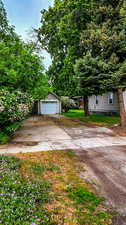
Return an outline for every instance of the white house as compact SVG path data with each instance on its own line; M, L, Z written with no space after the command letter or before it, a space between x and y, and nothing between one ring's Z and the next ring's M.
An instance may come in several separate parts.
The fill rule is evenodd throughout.
M47 99L43 99L39 101L38 102L38 106L37 104L38 109L38 111L37 109L39 115L46 115L53 114L57 114L61 113L61 102L59 98L56 94L50 92L46 98Z
M110 92L106 93L102 95L97 96L93 95L90 97L89 98L89 111L90 113L101 114L107 114L109 115L116 114L114 115L119 114L119 105L118 96L116 92ZM126 107L126 91L123 92L124 101L125 109Z

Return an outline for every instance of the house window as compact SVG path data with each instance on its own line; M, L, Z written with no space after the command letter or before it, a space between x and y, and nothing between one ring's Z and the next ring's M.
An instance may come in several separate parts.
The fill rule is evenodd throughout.
M96 96L96 104L98 104L98 96Z
M109 93L108 102L109 104L113 104L114 99L114 95L111 91L111 93Z

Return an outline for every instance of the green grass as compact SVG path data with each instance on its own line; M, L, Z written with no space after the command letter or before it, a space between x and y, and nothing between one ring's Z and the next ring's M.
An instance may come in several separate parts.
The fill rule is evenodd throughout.
M58 165L51 162L47 163L49 164L44 165L40 165L37 163L33 162L32 165L33 166L29 169L33 172L35 173L33 174L39 175L43 176L41 175L44 174L45 171L49 171L56 172L54 171L58 172L61 172L60 167Z
M72 151L56 152L51 152L33 153L25 154L21 154L16 157L6 156L0 156L0 225L57 225L61 224L90 225L106 225L111 224L110 221L112 216L107 207L103 211L104 205L104 199L93 193L84 181L80 177L81 166L76 155Z
M120 122L120 117L118 116L113 116L97 115L90 115L88 118L84 118L84 111L82 110L70 110L66 113L64 113L62 114L68 117L80 119L80 120L85 122L88 123L98 123L100 125L107 125L111 126L112 125L121 123Z
M105 225L106 223L106 219L111 219L111 215L107 212L103 211L99 211L98 213L95 213L96 209L100 206L105 199L97 196L92 192L91 192L86 188L82 187L84 186L77 185L74 187L75 186L71 186L67 188L68 196L71 200L73 200L77 209L77 213L78 221L80 225L85 225L89 224L94 225ZM87 209L84 214L83 210L84 208Z
M13 157L1 156L0 157L0 212L0 224L3 225L9 225L13 224L16 225L29 225L33 224L40 225L51 225L55 224L51 221L51 216L43 207L44 203L50 202L52 200L52 196L49 193L50 187L50 183L42 178L38 179L37 175L35 173L34 180L32 180L27 175L27 179L23 179L25 178L21 175L20 167L21 169L22 162L21 160ZM37 168L38 171L40 171L40 166L39 169Z

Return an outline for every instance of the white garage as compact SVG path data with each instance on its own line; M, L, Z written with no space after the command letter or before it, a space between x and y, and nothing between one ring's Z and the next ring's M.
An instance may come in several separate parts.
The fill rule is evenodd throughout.
M38 114L40 115L44 115L57 114L61 113L61 103L59 98L56 94L52 93L49 93L46 99L42 100L41 99L38 103Z

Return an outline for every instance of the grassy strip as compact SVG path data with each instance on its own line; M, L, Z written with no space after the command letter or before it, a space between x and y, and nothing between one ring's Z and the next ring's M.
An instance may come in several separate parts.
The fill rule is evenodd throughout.
M87 118L84 118L84 111L82 110L70 110L66 113L64 113L62 114L68 117L80 119L80 120L85 122L87 123L91 123L95 124L104 125L110 126L115 124L119 124L120 122L120 117L118 116L113 116L97 115L91 115Z
M44 189L39 196L40 198L40 204L38 201L36 202L33 201L32 206L37 207L39 213L39 222L35 219L36 213L36 209L33 213L33 222L37 224L46 224L67 225L107 225L111 224L111 215L107 207L104 206L103 202L103 198L100 198L94 193L89 184L85 183L85 181L80 178L80 172L84 171L83 164L79 161L77 156L73 152L69 151L54 151L50 152L45 152L22 154L17 154L16 157L20 158L23 162L20 171L23 177L29 181L33 183L37 180L37 182L46 182L51 185L50 188L47 184ZM42 220L44 212L49 222L42 223ZM27 196L27 191L25 188L24 191L25 199ZM30 223L19 223L23 225L27 224L30 225ZM52 216L48 218L48 212ZM46 197L43 202L43 196L47 196ZM33 193L33 198L37 198Z
M67 188L68 196L70 199L74 201L76 209L76 214L78 218L78 221L79 225L85 225L89 224L94 225L105 225L107 220L111 225L111 217L108 213L105 208L101 210L100 209L101 206L104 199L97 196L92 192L88 192L90 191L88 189L84 187L79 185L75 185L75 186ZM99 206L99 210L97 210L98 208Z

